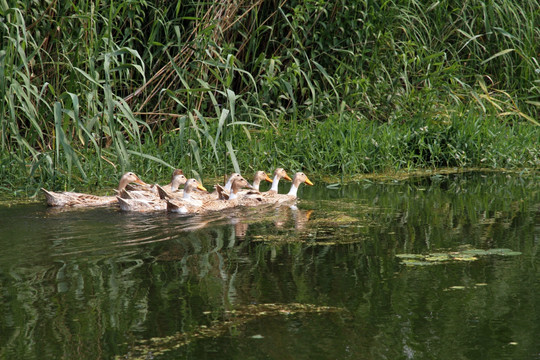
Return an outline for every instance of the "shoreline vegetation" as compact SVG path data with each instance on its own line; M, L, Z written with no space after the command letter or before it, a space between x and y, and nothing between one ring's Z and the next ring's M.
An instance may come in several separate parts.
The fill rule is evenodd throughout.
M10 0L0 3L0 34L3 46L0 50L0 192L24 197L36 195L41 187L57 190L97 190L114 186L121 174L129 170L150 182L166 182L173 168L182 168L185 173L202 179L221 178L225 173L242 172L248 178L254 171L283 167L292 173L302 170L316 178L349 180L432 171L436 169L501 169L536 172L540 167L540 0L440 1L429 4L419 1L287 1L227 0L219 2L101 1L93 2Z

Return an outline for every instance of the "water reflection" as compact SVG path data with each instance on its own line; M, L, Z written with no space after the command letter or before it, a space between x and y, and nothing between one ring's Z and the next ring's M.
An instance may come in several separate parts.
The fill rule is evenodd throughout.
M41 204L0 207L0 218L2 222L0 270L0 354L6 358L126 358L151 350L154 358L208 358L217 352L220 358L536 358L540 352L535 334L540 333L538 253L540 234L540 197L537 177L510 177L496 174L451 175L440 178L421 178L403 182L350 184L337 189L303 187L298 208L264 208L202 216L183 216L176 214L126 214L113 209L80 209L68 211L52 211ZM509 248L523 253L520 257L488 256L471 263L451 263L425 267L405 267L395 254L453 251L463 246L485 249ZM154 343L171 336L190 337L190 342L176 348L180 341L158 345ZM339 312L294 310L290 304L301 304L311 309L336 308ZM250 305L257 309L252 317L240 316ZM264 309L269 304L280 304L275 313ZM203 330L220 329L218 335ZM153 346L143 348L153 338Z

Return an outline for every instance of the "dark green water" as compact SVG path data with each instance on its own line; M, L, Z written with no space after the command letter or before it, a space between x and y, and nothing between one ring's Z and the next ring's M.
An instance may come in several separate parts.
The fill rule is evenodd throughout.
M320 185L300 188L298 209L264 209L205 217L186 217L163 214L125 214L112 209L85 209L62 211L47 208L43 203L0 207L0 358L5 359L252 359L540 359L540 208L539 175L473 174L424 177L401 182L352 184L333 190ZM431 254L453 257L443 262L424 260L409 264L397 254ZM487 253L471 258L475 250L506 249L497 254Z

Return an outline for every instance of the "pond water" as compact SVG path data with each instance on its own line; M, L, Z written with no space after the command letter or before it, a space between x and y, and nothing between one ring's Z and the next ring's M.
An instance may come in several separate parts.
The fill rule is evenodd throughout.
M464 173L421 177L404 181L366 182L337 186L300 187L298 208L258 209L193 217L168 214L126 214L114 209L73 209L65 211L45 207L43 200L36 204L0 205L0 359L423 359L540 359L540 199L538 174L524 176L495 173Z

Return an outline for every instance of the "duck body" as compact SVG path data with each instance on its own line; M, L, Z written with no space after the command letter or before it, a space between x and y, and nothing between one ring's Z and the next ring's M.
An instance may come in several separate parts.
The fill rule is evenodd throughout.
M145 212L162 211L166 210L167 206L166 202L158 198L157 199L147 198L124 198L117 195L116 199L118 203L121 210L127 212Z
M45 194L47 205L53 207L64 207L105 206L114 203L115 199L115 196L98 196L89 194L72 192L54 192L41 188L42 192Z
M41 188L42 192L45 194L47 205L54 207L83 207L104 206L111 205L116 203L116 196L98 196L90 194L73 192L54 192ZM121 177L117 191L120 192L124 190L129 183L137 183L141 185L146 185L134 172L127 172Z

